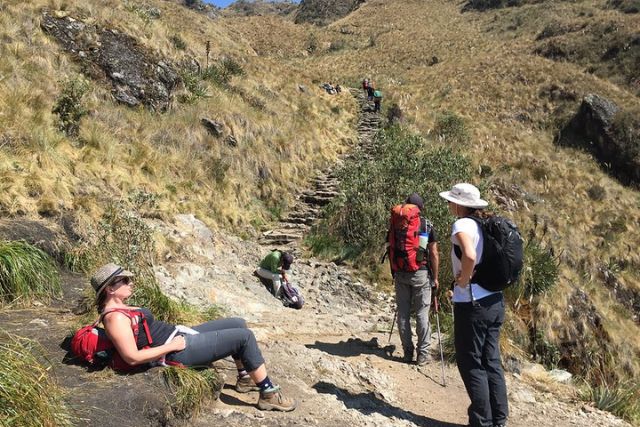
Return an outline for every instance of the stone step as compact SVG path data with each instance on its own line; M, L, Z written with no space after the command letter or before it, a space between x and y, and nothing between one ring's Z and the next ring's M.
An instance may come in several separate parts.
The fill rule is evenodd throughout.
M274 230L268 234L263 236L263 240L275 244L284 244L292 242L298 240L302 238L302 234L292 233L288 232L284 230Z
M335 197L339 195L339 192L335 191L328 191L310 190L306 190L308 191L303 191L302 194L304 196L309 196L328 197Z
M307 203L309 203L317 205L322 206L329 204L334 197L324 197L312 195L305 195L301 198Z

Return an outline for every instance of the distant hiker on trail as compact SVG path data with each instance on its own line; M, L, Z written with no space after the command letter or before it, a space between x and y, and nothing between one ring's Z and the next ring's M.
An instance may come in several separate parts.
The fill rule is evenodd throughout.
M336 94L336 91L334 87L331 82L327 82L329 83L324 83L320 86L329 94Z
M374 105L374 112L380 112L381 104L383 96L381 91L379 90L375 90L373 95Z
M489 204L480 198L480 191L474 186L467 183L461 183L453 186L450 191L441 192L440 196L447 200L450 213L457 218L452 227L451 239L452 245L451 259L455 283L453 290L455 350L458 368L471 402L468 412L470 426L505 426L508 415L507 391L500 356L500 330L504 320L505 308L502 291L492 291L486 288L494 285L489 282L479 285L480 262L485 263L494 251L485 250L486 246L483 229L478 221L489 216L482 210ZM497 271L497 266L488 265L489 270Z
M259 267L254 273L265 285L268 289L276 298L280 299L285 306L298 309L302 308L304 303L304 299L297 288L290 283L287 273L293 261L293 256L289 253L274 249L262 260Z
M362 87L365 93L365 95L368 95L368 90L369 82L368 78L365 78L362 82Z
M340 85L341 84L336 84L335 89L335 90L337 94L341 93L342 89Z
M439 256L437 238L433 225L421 215L424 208L424 201L418 194L412 193L403 204L392 207L388 240L389 258L395 285L397 312L397 325L404 353L403 362L413 363L414 351L410 321L410 313L413 307L416 314L417 350L417 365L424 365L432 359L429 350L431 331L429 319L432 291L436 291L439 286L438 276L439 270Z
M278 385L273 384L267 374L265 362L252 331L248 329L244 320L240 318L229 318L210 321L190 328L179 325L173 325L156 319L148 309L129 306L125 303L133 293L134 275L120 266L110 263L97 270L91 279L91 284L96 293L96 303L106 334L115 347L118 356L125 366L140 366L151 363L158 364L181 364L187 366L207 367L214 361L231 356L236 364L238 373L235 390L242 393L253 391L261 392L256 406L262 410L293 411L297 405L297 401L283 396Z
M373 81L369 81L368 83L367 90L367 97L368 101L372 101L374 96L375 86L374 88L374 83Z

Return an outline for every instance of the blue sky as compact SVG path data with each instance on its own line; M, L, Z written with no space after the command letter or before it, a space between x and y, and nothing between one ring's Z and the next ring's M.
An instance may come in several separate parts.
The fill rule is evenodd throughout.
M225 7L234 2L234 0L203 0L207 3L213 4L220 7ZM299 3L299 0L294 0L295 3Z

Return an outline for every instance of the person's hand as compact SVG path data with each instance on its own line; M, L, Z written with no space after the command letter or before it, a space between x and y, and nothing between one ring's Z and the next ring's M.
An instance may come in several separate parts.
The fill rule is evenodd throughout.
M439 281L440 280L436 279L433 281L433 285L432 288L437 289L435 290L439 289Z
M176 335L171 341L170 343L172 346L172 351L181 351L185 349L186 347L186 342L184 336L180 335Z
M452 299L453 298L453 294L454 294L452 290L448 290L446 293L446 294L449 299Z
M466 288L469 284L469 282L463 279L461 275L458 275L455 280L456 285L462 288ZM463 283L466 281L468 283Z

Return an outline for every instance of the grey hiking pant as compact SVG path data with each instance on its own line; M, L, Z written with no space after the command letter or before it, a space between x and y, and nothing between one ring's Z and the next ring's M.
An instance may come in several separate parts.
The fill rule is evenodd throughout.
M396 301L397 309L397 325L403 349L406 356L410 355L413 356L414 348L412 340L412 333L410 321L410 315L412 308L416 315L417 351L417 355L427 354L430 342L431 330L431 326L429 320L429 314L431 299L431 285L428 270L419 270L415 272L396 272L394 277L395 281Z
M454 327L456 358L458 368L471 402L468 409L469 425L473 427L488 427L505 423L508 416L508 405L506 384L501 363L500 350L500 330L504 321L505 311L505 306L502 293L494 293L472 303L454 303Z
M254 371L264 363L264 359L259 349L253 332L247 328L245 320L239 318L227 318L207 322L193 327L200 334L188 335L183 335L186 342L186 348L182 351L168 354L166 359L181 363L186 366L209 366L212 362L230 356L235 360L240 360L248 372Z
M281 289L282 283L282 277L280 273L274 273L264 268L260 267L255 272L258 276L271 282L271 292L275 297L279 297Z

